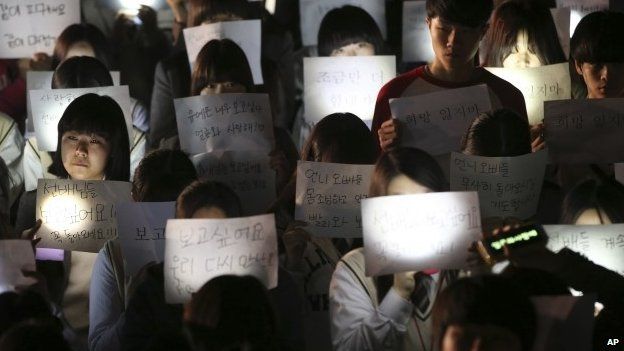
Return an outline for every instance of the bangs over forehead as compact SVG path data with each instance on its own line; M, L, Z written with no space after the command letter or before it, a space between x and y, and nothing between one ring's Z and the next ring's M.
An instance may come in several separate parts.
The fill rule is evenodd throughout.
M426 6L427 16L432 19L437 17L443 20L468 27L476 28L485 25L488 21L493 9L493 0L426 0Z
M345 6L330 11L326 14L321 23L319 30L317 41L319 56L330 56L332 51L347 45L359 42L367 42L371 44L375 47L375 54L379 54L382 50L383 40L380 29L372 17L364 9L354 6Z
M571 52L571 57L580 63L586 62L591 63L624 62L624 13L609 11L601 11L592 13L584 17L578 25L570 42Z
M118 116L121 116L125 127L125 120L123 117L123 112L118 104L111 97L100 96L96 94L85 94L72 102L67 108L58 124L58 132L61 137L65 132L72 131L88 134L96 134L108 140L115 133L119 126Z

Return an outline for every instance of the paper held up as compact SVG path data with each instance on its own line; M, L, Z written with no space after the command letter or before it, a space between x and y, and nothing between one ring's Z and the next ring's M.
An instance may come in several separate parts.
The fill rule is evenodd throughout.
M276 199L276 172L270 165L270 158L267 152L258 150L235 150L231 151L216 151L196 155L190 158L197 171L199 178L222 182L230 187L239 196L244 215L254 215L265 213Z
M543 122L544 114L544 101L571 99L571 81L569 71L569 63L563 63L531 68L496 68L486 67L488 71L512 84L521 91L524 97L530 125L536 125Z
M273 213L259 216L224 219L176 219L168 220L166 230L165 265L165 295L167 303L183 303L190 300L192 293L200 289L206 282L215 277L228 274L241 275L251 275L257 278L269 289L277 286L278 255L275 222Z
M0 22L0 33L2 33L2 40L0 40L0 58L9 59L30 58L36 53L42 52L52 56L57 36L68 26L75 23L80 23L80 0L8 0L1 3Z
M193 155L212 151L253 150L263 151L267 154L273 149L274 142L272 117L268 95L264 94L217 94L213 95L202 95L176 99L174 101L178 131L182 150Z
M433 49L431 37L428 26L426 22L427 15L426 10L426 1L403 1L403 19L402 40L403 62L431 62L435 56Z
M329 114L340 112L351 112L365 121L372 121L377 95L381 88L396 75L396 64L394 56L346 56L344 57L324 57L304 58L304 116L307 123L315 124Z
M32 278L23 276L23 271L27 271L32 272L36 271L35 259L30 240L0 240L0 294L9 291L14 291L17 286L26 286L34 284L36 281Z
M624 139L621 135L624 131L624 98L607 98L602 99L568 100L548 101L544 102L545 121L545 139L549 154L550 162L566 164L586 164L624 162Z
M467 155L453 152L451 156L450 173L450 183L452 191L477 191L479 196L480 212L483 218L492 217L498 217L502 219L510 217L525 220L536 214L539 200L548 156L546 150L515 157L486 157Z
M360 205L362 201L368 197L370 182L374 165L360 165L299 161L297 167L295 207L295 219L307 222L306 230L313 234L321 236L350 238L362 236L362 229Z
M140 268L150 262L164 262L165 236L165 229L167 220L175 218L175 202L122 202L116 204L117 214L117 227L119 236L118 240L121 246L124 258L125 266L125 273L127 277L136 275Z
M570 27L569 32L571 36L575 32L576 27L583 17L593 12L609 9L609 0L556 0L556 4L557 8L570 8L571 13L570 16Z
M111 97L120 107L123 112L129 139L133 140L132 115L132 110L128 86L109 86L107 87L81 88L71 89L54 89L32 90L28 92L38 148L42 151L56 151L57 145L58 131L57 127L67 106L74 100L80 96L90 93L94 93L103 96L103 95Z
M115 204L119 202L131 201L131 184L127 182L94 180L38 179L36 210L36 218L42 220L42 225L37 233L42 239L38 246L45 248L52 248L76 251L98 252L106 242L117 238L117 216Z
M392 116L402 122L401 137L401 145L403 146L419 148L435 156L460 150L461 139L472 122L480 113L491 111L492 107L488 87L484 84L464 88L443 90L439 92L389 100Z
M184 29L183 33L189 60L192 69L199 53L206 43L215 39L229 39L236 43L246 55L252 73L254 84L259 85L263 84L261 61L262 26L260 20L244 20L240 21L232 21L212 23Z
M442 192L407 195L386 196L367 199L362 201L362 217L366 273L367 277L406 271L416 271L428 269L459 269L464 267L470 245L481 237L481 227L478 196L476 192Z

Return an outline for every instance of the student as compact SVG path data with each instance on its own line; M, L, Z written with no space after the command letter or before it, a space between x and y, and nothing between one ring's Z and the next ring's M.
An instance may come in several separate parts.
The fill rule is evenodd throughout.
M492 11L492 0L465 1L461 0L426 0L427 20L435 56L432 62L397 77L386 84L379 92L375 109L372 128L373 134L378 136L378 146L384 150L400 143L400 122L392 118L389 105L389 99L424 94L448 89L465 87L484 83L489 87L493 108L507 107L527 119L527 114L523 96L520 91L507 82L493 75L480 67L476 67L474 63L479 44L487 29L487 22Z
M519 156L527 154L532 152L529 126L526 120L510 110L506 109L500 109L492 112L488 112L478 115L469 127L462 141L461 149L464 154L489 157L504 157Z
M24 182L23 157L23 153L25 141L23 136L17 124L11 117L0 112L0 156L8 170L6 178L8 185L7 192L3 195L7 196L7 201L8 209L12 207L20 195L23 190Z
M33 320L29 320L15 326L3 334L0 338L0 349L4 351L71 351L72 349L63 337L62 330L56 325L45 321Z
M339 261L332 277L329 293L332 341L335 350L432 350L430 313L436 294L456 277L456 273L449 271L425 272L402 272L374 278L364 276L365 265L363 248L359 248L350 252ZM380 156L374 169L369 193L372 197L390 195L415 194L442 191L446 188L446 181L438 164L431 156L420 150L412 148L396 148ZM428 296L413 302L411 298L417 283L429 291Z
M588 225L596 225L618 223L624 223L624 186L616 181L609 179L602 180L592 179L588 179L578 184L567 193L563 201L562 210L561 223L565 224Z
M576 71L585 83L586 97L590 99L599 98L611 98L624 97L624 42L620 36L624 29L624 13L612 11L601 11L592 13L584 17L577 26L570 42L570 55Z
M184 310L184 324L191 341L191 346L194 351L215 350L234 350L232 349L270 351L279 349L276 318L267 290L258 279L252 276L223 275L213 278L203 285L192 297L191 301L186 304Z
M483 65L490 67L522 68L529 67L536 67L565 62L567 61L559 41L557 30L550 12L549 8L532 3L509 0L498 6L493 12L488 30L483 41L481 54Z

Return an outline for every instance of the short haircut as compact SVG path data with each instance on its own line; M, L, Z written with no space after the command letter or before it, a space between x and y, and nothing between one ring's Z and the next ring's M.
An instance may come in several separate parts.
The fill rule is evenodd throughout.
M404 175L421 185L426 187L435 192L444 191L446 188L446 181L442 170L437 162L427 153L419 149L407 147L395 148L381 155L377 161L373 173L369 192L371 196L383 196L387 195L387 188L392 179L400 175Z
M201 208L205 208L215 207L221 209L228 218L235 217L240 217L242 213L242 209L240 200L234 191L224 184L219 182L204 180L197 180L186 187L178 197L176 202L176 206L178 213L176 218L191 218L195 212Z
M69 175L63 165L61 149L63 134L69 131L98 135L107 140L111 148L105 170L106 180L129 181L130 167L130 153L127 127L122 109L111 97L89 93L78 97L67 106L58 124L57 152L53 155L53 161L49 168L49 172L61 178L68 178Z
M198 26L205 22L211 22L214 17L218 15L232 15L244 19L250 18L252 12L249 4L247 0L189 0L189 12L187 22L187 27L193 27Z
M584 211L593 209L597 211L601 222L605 222L602 217L602 213L606 214L611 223L624 223L624 185L612 179L588 179L578 184L567 193L563 201L561 223L564 224L574 224Z
M491 325L501 327L510 331L516 335L520 341L523 350L528 351L532 349L536 330L536 315L535 310L527 295L523 293L520 287L503 277L490 275L483 275L478 277L462 278L452 283L439 294L434 304L432 313L434 345L439 348L446 332L447 328L451 326L476 325L486 326Z
M384 44L380 29L372 17L366 11L359 7L349 5L333 9L326 14L322 20L319 28L317 44L319 56L330 56L332 51L347 45L359 42L367 42L373 45L375 49L375 54L379 54L383 52Z
M476 28L483 26L488 22L493 9L493 0L426 0L426 6L427 16L432 19L438 17L441 19L469 27Z
M149 202L170 201L175 201L182 191L191 183L197 179L197 173L194 166L186 154L179 150L159 149L148 153L140 162L136 169L134 174L132 195L135 201Z
M244 51L235 43L231 40L227 39L215 40L210 41L204 45L197 56L191 78L191 95L199 95L202 89L211 83L231 81L245 86L248 92L253 91L254 87L253 78L250 66Z
M86 23L81 24L73 24L65 28L61 34L57 37L52 59L52 67L56 68L62 61L66 59L67 54L71 46L79 42L86 42L91 45L96 56L106 67L110 68L111 66L110 47L105 36L96 26Z
M582 19L577 26L570 42L570 54L572 59L582 63L597 63L624 62L624 37L621 36L624 31L624 13L612 11L600 11L589 14Z
M493 112L483 113L477 116L468 129L462 140L462 152L466 154L471 155L490 157L507 157L524 155L532 152L530 132L530 128L527 121L511 110L504 108Z
M91 87L112 86L113 82L112 78L108 69L101 61L96 58L84 56L72 57L65 60L55 69L52 81L52 89L85 88Z
M374 164L376 155L374 140L370 131L366 125L360 118L353 114L349 113L334 113L325 117L315 125L302 151L301 159L306 161L339 163L352 164Z
M516 46L518 34L523 32L527 35L529 47L539 59L542 65L561 63L567 61L559 40L556 27L549 9L544 7L510 0L505 2L497 7L492 15L490 26L484 39L485 53L485 66L496 67L502 67L504 61L512 52Z

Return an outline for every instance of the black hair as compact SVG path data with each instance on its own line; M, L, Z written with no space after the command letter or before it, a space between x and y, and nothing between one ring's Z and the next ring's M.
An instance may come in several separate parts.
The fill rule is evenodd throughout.
M518 34L523 32L527 35L529 47L539 59L542 65L547 65L566 62L566 57L560 44L555 24L549 9L541 6L513 1L506 1L495 9L491 19L490 26L484 39L485 55L484 66L497 67L502 67L504 61L512 52L516 46Z
M0 295L0 321L0 335L12 327L21 322L31 320L48 320L60 323L54 316L48 302L38 293L32 290L26 290L20 293L12 292L5 292Z
M375 54L379 54L383 52L384 44L380 29L375 21L366 11L359 7L348 5L342 7L333 9L324 16L321 22L318 34L317 46L319 56L330 56L333 50L337 49L350 44L361 42L367 42L373 45L375 49Z
M426 0L426 9L428 18L432 19L438 17L441 19L469 27L476 28L484 26L488 21L493 9L493 0L474 0L470 1L464 0Z
M242 209L240 201L236 193L223 183L205 180L197 180L186 187L178 197L176 203L177 213L176 218L191 218L196 211L204 207L215 207L221 209L228 218L235 217L240 217L242 213Z
M67 54L71 46L79 42L85 42L91 45L95 55L106 67L110 68L112 63L110 54L111 50L108 42L104 34L94 25L86 23L80 24L73 24L65 28L57 38L52 58L52 67L56 68L62 61L66 59Z
M0 349L4 351L71 351L71 348L63 336L61 324L48 321L36 320L29 320L18 324L4 333L0 338Z
M352 164L372 164L375 162L376 152L374 140L370 131L364 122L358 117L351 113L334 113L325 117L315 125L302 151L301 159L306 161L339 163Z
M63 165L61 148L63 134L69 131L98 135L107 140L110 146L110 151L105 170L105 176L107 180L129 181L130 170L130 151L127 127L122 109L111 97L88 93L80 96L71 102L65 110L58 124L57 152L53 155L53 161L49 168L49 172L61 178L68 178L69 175Z
M230 15L244 19L248 19L251 17L252 11L250 6L247 0L189 0L188 3L189 12L187 22L187 27L193 27L198 26L207 21L213 21L214 16L223 15Z
M52 80L52 89L85 88L92 87L113 86L113 81L109 71L105 65L99 60L95 58L86 56L81 56L77 57L72 57L65 60L58 66L54 72Z
M607 179L589 179L579 183L570 190L563 199L561 224L574 224L582 213L586 210L595 209L599 216L601 223L606 222L602 217L602 213L606 214L611 223L624 223L624 186L615 180Z
M135 201L149 202L170 201L175 201L184 188L197 179L197 173L194 166L186 154L179 150L159 149L148 153L140 162L136 169L134 174L132 195Z
M489 275L483 275L478 277L462 278L452 283L443 290L435 300L432 313L434 345L439 349L448 327L452 325L460 326L465 325L493 325L509 330L519 338L523 350L527 351L532 349L536 331L536 314L533 305L526 294L516 285L504 277Z
M254 87L253 78L250 66L244 51L235 43L231 40L227 39L215 40L210 41L202 47L197 56L193 70L191 80L191 95L199 95L202 89L211 83L230 81L241 84L246 88L247 92L253 91Z
M582 19L577 26L570 42L570 54L571 58L579 63L601 63L624 62L624 39L621 34L624 33L624 13L613 11L601 11L588 14Z
M462 152L469 155L473 155L489 157L506 157L524 155L532 152L530 133L530 128L527 121L512 110L504 108L478 115L468 129L462 140Z

